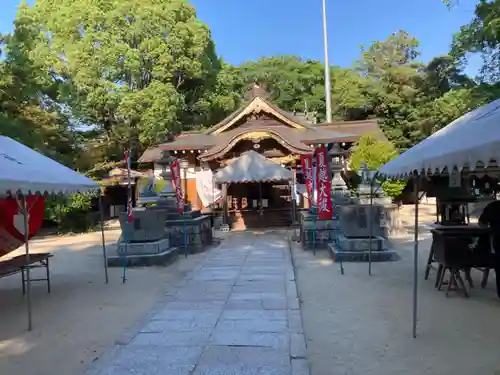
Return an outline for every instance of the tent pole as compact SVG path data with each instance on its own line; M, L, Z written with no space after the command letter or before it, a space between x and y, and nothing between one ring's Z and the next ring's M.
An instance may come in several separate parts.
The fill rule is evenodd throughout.
M419 182L418 175L415 175L414 178L415 202L414 225L414 264L413 297L413 334L413 338L416 338L417 332L417 306L418 300L417 296L418 288L418 257L419 243L418 245L419 237L419 231L418 233L419 225Z
M99 201L100 219L101 233L102 241L103 259L104 263L105 279L106 284L110 283L109 282L108 274L107 253L105 240L104 225L104 215L103 204L102 195L103 194L99 193Z
M32 329L32 315L31 292L31 288L30 265L29 242L29 216L26 198L24 194L22 196L24 227L25 248L26 274L26 295L27 299L28 321L28 330L31 331Z

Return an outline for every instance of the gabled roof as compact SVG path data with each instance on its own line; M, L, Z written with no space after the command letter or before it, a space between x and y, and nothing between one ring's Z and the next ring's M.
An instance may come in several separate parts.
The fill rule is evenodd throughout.
M275 116L275 117L293 128L300 129L309 129L314 126L297 117L292 114L277 107L271 104L263 98L259 96L256 96L250 101L243 105L236 111L206 131L205 134L220 134L229 128L244 117L253 113L259 114L260 113L266 113Z
M215 181L218 183L235 183L258 182L281 181L287 181L292 179L292 172L289 170L267 159L258 153L252 150L243 153L239 158L233 160L231 164L220 170L215 175Z
M329 123L325 123L317 124L316 127L320 129L324 129L329 131L350 133L356 136L352 140L353 142L358 140L361 135L369 133L373 134L378 138L376 139L387 141L387 138L381 129L378 123L377 119L366 119L368 120L346 121L338 121Z

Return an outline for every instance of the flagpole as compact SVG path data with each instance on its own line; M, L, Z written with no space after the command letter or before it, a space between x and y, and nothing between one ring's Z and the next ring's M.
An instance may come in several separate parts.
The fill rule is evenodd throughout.
M326 0L322 0L323 25L324 49L324 64L325 72L324 70L325 86L325 91L326 113L326 122L332 122L332 112L331 87L330 68L329 64L328 47L327 17L326 12Z

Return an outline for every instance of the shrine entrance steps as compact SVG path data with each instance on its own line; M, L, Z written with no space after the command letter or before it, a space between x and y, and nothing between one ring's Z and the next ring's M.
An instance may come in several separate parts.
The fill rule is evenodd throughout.
M262 217L258 211L253 211L237 210L229 213L229 216L231 224L231 230L240 231L248 229L277 228L286 228L290 226L292 222L290 209L272 209L268 210L263 210Z

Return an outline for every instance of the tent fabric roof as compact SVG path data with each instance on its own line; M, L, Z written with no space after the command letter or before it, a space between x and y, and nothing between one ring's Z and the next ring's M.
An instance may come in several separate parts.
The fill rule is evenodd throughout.
M234 183L257 182L292 180L292 172L289 170L267 159L255 151L251 150L242 154L239 158L235 159L231 164L220 170L215 175L215 181L218 183Z
M500 98L488 104L474 110L459 118L391 161L382 166L379 170L380 175L391 177L404 177L416 172L421 173L441 173L445 168L449 171L455 169L486 167L492 164L497 165L500 161Z
M5 136L0 136L0 196L20 192L23 194L46 193L54 194L61 193L71 193L87 191L98 189L99 185L90 179L70 169L47 157L12 139Z

